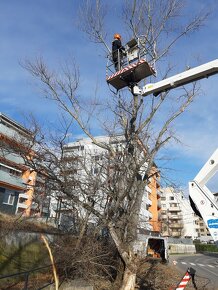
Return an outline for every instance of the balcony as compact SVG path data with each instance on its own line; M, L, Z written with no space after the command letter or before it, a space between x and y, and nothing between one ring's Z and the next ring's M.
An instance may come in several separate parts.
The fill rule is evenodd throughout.
M170 233L170 236L173 237L177 238L181 237L181 232L180 231L178 232L174 232Z
M145 190L149 195L152 191L151 188L148 187L150 186L146 186Z
M178 214L169 214L168 217L169 219L173 219L180 220L182 219L182 215L180 214L176 215Z
M152 201L148 198L147 197L143 197L143 202L145 202L147 206L148 204L149 208L152 204Z
M148 211L149 220L150 219L154 218L153 217L152 213Z
M20 193L19 195L19 199L20 198L28 199L29 197L29 195L25 193Z
M159 190L157 190L157 198L161 198L162 194L163 193Z
M158 214L158 218L159 217L162 219L168 219L168 215L165 213L163 213L159 212Z
M25 185L23 183L23 179L20 177L14 176L11 174L7 172L1 171L0 172L0 181L5 183L14 187L17 187L19 189L25 189Z
M167 219L167 215L165 214L160 213L162 212L158 212L158 221L163 221L161 220Z
M157 204L158 209L161 209L161 201L162 200L158 199Z
M27 209L28 207L28 205L27 204L18 202L17 205L17 209L20 208Z
M10 152L4 149L2 149L2 154L0 155L5 157L4 158L10 161L14 162L18 164L24 164L24 160L23 159L20 155L13 153Z
M181 223L171 223L170 222L169 227L173 229L173 228L177 228L178 229L183 228L183 224Z
M171 207L167 210L170 212L181 212L181 210L179 206L174 206L176 207Z

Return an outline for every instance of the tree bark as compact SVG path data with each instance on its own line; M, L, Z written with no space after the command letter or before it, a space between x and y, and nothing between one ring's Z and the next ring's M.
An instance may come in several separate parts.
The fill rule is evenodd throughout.
M121 242L113 226L109 223L108 227L112 238L124 263L125 268L121 286L120 290L135 290L136 278L136 268L137 270L136 262L133 256L133 252L132 251L128 251L128 253L125 248L124 250L124 246Z
M122 281L122 285L120 289L121 290L135 290L136 278L136 273L134 273L128 268L126 268L124 272L123 280Z

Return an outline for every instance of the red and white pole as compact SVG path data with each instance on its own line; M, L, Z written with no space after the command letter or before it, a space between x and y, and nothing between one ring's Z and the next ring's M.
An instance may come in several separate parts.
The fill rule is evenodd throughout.
M192 278L189 272L189 270L187 270L187 271L182 279L176 287L175 290L181 290L185 289L188 283L191 279Z
M172 289L171 287L170 290L181 290L185 289L189 281L192 279L192 283L194 288L195 289L197 290L197 286L195 280L195 276L196 270L191 267L189 268L188 268L185 274L181 280L177 285L176 287Z

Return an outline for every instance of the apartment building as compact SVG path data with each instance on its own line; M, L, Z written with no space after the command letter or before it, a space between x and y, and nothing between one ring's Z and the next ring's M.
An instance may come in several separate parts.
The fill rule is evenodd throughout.
M149 199L151 202L151 204L148 210L151 215L151 218L149 222L153 231L157 232L161 232L161 194L160 179L160 175L157 170L157 168L155 165L151 173L152 177L150 178L150 182L148 185L148 186L150 190Z
M195 216L195 229L197 233L196 238L196 239L200 239L198 240L209 242L207 241L213 240L207 227L203 220L194 214Z
M191 206L188 198L185 198L183 192L170 187L161 189L163 195L161 199L162 207L162 233L167 236L180 237L186 237L194 239L192 240L199 239L206 240L210 240L211 238L210 234L205 224L202 219L195 214Z
M150 181L149 185L144 188L144 193L141 205L139 220L139 228L148 231L160 231L160 204L159 179L159 175L155 173L155 165L154 167L152 176L149 181ZM92 172L97 178L101 169L102 156L105 154L106 150L97 146L93 143L91 139L87 138L84 138L68 144L65 148L65 156L79 156L86 157L86 166L91 168ZM99 136L95 138L98 142L109 144L114 148L118 155L121 151L125 144L125 138L121 135L119 136L114 136L110 137L106 136ZM77 171L80 170L80 176L83 175L80 168L76 166L75 170ZM110 176L110 166L108 166L108 176ZM65 213L67 211L64 209Z
M38 203L34 197L34 192L36 189L36 181L37 183L37 188L39 188L40 176L30 168L26 166L23 158L24 154L31 154L27 149L28 142L30 142L32 137L31 132L16 122L0 112L0 212L10 214L16 214L20 213L24 216L37 215L41 216L48 214L48 207ZM44 192L41 189L41 194L45 196ZM43 182L45 185L45 180L43 177Z
M179 237L183 236L183 231L184 227L182 215L182 211L180 205L180 204L172 189L173 188L166 188L162 189L161 205L162 211L162 235L164 236Z

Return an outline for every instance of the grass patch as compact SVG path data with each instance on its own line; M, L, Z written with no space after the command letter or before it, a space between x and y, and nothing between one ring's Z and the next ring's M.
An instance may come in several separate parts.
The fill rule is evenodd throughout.
M17 246L13 245L9 245L4 241L0 241L0 275L7 275L16 273L21 272L29 271L29 270L50 264L50 263L47 251L41 242L37 241L29 241L24 244ZM0 280L0 289L3 286L13 283L17 283L25 279L23 275L18 277L8 278ZM37 273L33 275L38 275Z
M31 218L31 219L18 215L13 216L0 213L0 227L1 231L4 230L8 231L12 230L21 231L32 232L47 233L51 233L51 234L55 233L59 233L58 229L53 227L52 226L42 222L39 222L39 220Z

